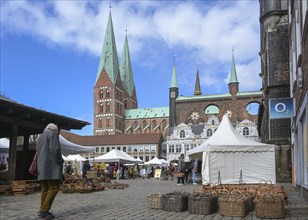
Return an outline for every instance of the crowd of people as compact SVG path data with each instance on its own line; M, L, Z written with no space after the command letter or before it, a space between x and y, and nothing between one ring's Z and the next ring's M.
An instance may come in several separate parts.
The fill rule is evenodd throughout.
M41 190L40 208L38 214L39 217L45 219L55 219L54 215L50 212L53 202L60 189L60 185L63 180L63 171L70 176L76 172L76 167L73 167L71 163L67 162L66 167L63 167L64 163L62 156L62 151L59 140L59 131L58 126L50 122L39 137L36 144L36 152L37 170L38 174L37 179L41 186L42 192ZM141 177L146 178L156 177L155 173L157 169L161 175L162 174L163 179L168 180L169 176L172 181L176 173L181 173L184 175L178 176L177 183L179 185L192 181L195 184L196 173L198 169L198 160L190 162L184 162L184 154L181 154L178 161L178 166L174 166L171 162L166 166L150 166L135 164L130 165L118 163L111 163L107 164L103 163L94 163L92 168L97 171L97 176L106 176L110 178L122 179L135 178ZM82 177L87 180L87 172L92 169L88 159L82 164ZM191 173L192 180L188 179Z

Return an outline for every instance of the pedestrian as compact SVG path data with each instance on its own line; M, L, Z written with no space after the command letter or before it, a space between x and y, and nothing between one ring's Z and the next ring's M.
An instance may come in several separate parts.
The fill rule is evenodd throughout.
M75 171L73 169L70 161L68 161L68 163L66 167L65 172L70 175Z
M86 176L87 171L91 170L90 169L90 165L89 160L87 160L83 163L82 170L82 177L87 179Z
M182 152L178 160L179 172L184 173L184 165L185 167L184 159L184 155ZM178 177L177 178L177 185L184 185L184 176L180 176Z
M174 181L173 171L174 173L174 166L173 168L171 161L168 166L168 175L167 179L168 179L170 175L172 181L173 179Z
M196 181L195 178L196 180L196 175L198 168L198 163L199 161L197 157L193 163L192 170L192 177L193 185L197 185Z
M40 211L38 212L38 216L43 219L55 219L54 215L50 212L53 202L56 196L60 189L60 182L63 177L62 171L63 169L63 161L60 143L59 140L59 132L58 127L54 124L50 122L39 137L36 144L37 158L37 163L38 175L37 179L42 187L41 196Z
M184 168L184 172L185 176L184 177L185 183L188 183L188 179L189 175L191 172L191 163L189 162L185 162Z

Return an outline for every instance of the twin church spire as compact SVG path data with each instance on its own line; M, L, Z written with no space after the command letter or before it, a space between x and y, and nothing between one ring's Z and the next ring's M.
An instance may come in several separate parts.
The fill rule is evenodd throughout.
M130 56L128 41L127 36L127 32L126 34L122 53L120 66L119 64L116 45L114 32L111 12L110 10L106 31L105 34L104 42L101 54L97 75L96 79L96 83L103 70L105 70L114 85L117 79L117 75L119 74L122 82L123 89L131 96L136 93Z

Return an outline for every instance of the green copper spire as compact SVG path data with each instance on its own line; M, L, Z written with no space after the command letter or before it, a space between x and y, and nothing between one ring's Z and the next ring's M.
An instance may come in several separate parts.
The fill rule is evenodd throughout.
M234 48L232 51L232 64L230 77L229 84L232 83L239 83L238 80L236 70L234 56Z
M178 88L178 84L176 74L176 68L175 61L174 59L174 64L173 68L172 79L170 84L170 88Z
M109 13L109 17L105 35L103 47L100 60L96 81L96 83L103 69L104 70L105 70L109 76L113 83L115 83L117 75L119 72L119 68L117 52L114 33L112 20L111 11Z
M202 95L202 93L200 85L199 72L197 68L197 72L195 86L194 94L195 96Z
M135 85L134 81L132 68L130 56L129 47L127 37L127 33L126 35L122 53L120 67L121 80L125 90L127 91L130 96L132 96L132 95Z

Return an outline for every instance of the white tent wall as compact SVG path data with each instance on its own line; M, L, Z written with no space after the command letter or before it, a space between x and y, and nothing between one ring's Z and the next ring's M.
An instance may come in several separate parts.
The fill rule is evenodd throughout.
M274 183L276 183L275 174L275 166L273 166L275 159L275 152L215 152L207 151L203 153L202 174L203 180L203 184L214 183L218 183L218 172L220 172L221 183L226 184L235 184L239 183L241 170L242 170L242 179L243 183L258 183L262 180L270 180Z

